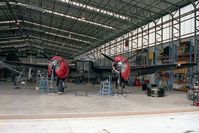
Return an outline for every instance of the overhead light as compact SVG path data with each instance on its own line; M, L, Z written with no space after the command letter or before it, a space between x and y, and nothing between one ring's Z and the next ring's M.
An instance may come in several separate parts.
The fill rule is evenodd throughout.
M21 6L27 8L37 11L44 13L44 12L59 16L71 19L80 21L86 23L87 23L98 26L113 30L116 28L110 26L95 22L87 20L84 19L84 20L78 17L73 16L69 15L63 13L50 10L45 9L35 6L22 3L18 2L19 3L11 2L9 3L12 5Z
M89 10L102 13L106 15L112 16L120 19L126 20L130 20L130 18L126 16L118 14L114 12L111 12L107 10L98 8L91 6L87 5L77 2L69 0L60 0L58 1L64 2L70 4L74 6L85 8Z
M43 10L42 13L45 14L46 12L46 10Z
M82 20L85 20L85 17L81 17Z

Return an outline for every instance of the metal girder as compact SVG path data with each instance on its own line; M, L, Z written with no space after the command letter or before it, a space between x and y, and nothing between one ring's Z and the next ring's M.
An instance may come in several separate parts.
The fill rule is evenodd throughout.
M22 3L18 2L19 3L11 3L11 4L25 8L26 8L36 11L40 13L49 14L67 18L73 20L77 20L78 18L78 22L85 23L89 23L91 25L95 25L95 26L107 29L111 29L110 30L113 28L106 25L101 24L96 22L92 22L88 20L84 20L80 18L74 16L68 15L66 15L62 13L58 12L54 12L54 11L43 8L38 7Z
M174 0L176 1L168 0L146 0L142 1L138 0L114 0L108 1L100 0L86 0L82 1L76 0L29 0L3 0L0 4L0 30L1 28L0 35L12 35L6 38L0 38L0 40L4 40L15 39L15 37L11 37L13 35L18 34L34 36L41 41L48 42L50 47L51 45L68 47L68 50L77 49L77 53L83 53L106 43L118 37L134 30L156 20L157 19L182 7L192 2L195 2L195 0ZM1 26L5 25L1 23L1 21L11 21L14 20L14 23L8 23L7 28ZM156 34L157 38L161 37L160 27L157 27L157 32ZM178 25L173 24L174 31L178 32ZM11 28L17 28L16 24L19 22L20 30L15 30ZM173 17L173 22L178 24L178 18ZM143 38L142 42L148 41L148 38ZM156 39L156 43L160 44L161 40ZM144 37L145 32L141 35ZM74 56L72 53L70 56ZM173 37L175 38L175 34Z
M74 36L78 38L82 38L83 41L84 39L87 40L96 41L100 39L90 36L86 36L88 35L81 34L74 32L58 28L54 27L51 27L51 30L55 33L63 34L66 35L71 34L69 35ZM23 21L24 25L25 25L38 28L40 29L47 30L49 27L45 25L41 24L35 22Z
M34 36L29 36L29 38L36 39L47 43L54 44L56 44L54 46L58 45L56 46L61 46L65 49L62 50L75 50L73 49L80 50L80 52L82 48L69 45L64 44L59 42L52 41L47 39L41 38Z
M17 19L14 14L13 12L13 8L12 10L10 3L9 4L9 0L6 0L6 3L8 7L11 14L12 14L13 20L14 18L16 25L18 23L17 20Z
M162 44L163 42L163 18L161 18L159 19L155 21L154 20L155 28L155 38L154 36L155 42L155 46L158 45ZM159 23L161 24L156 24Z
M62 7L58 8L60 9L58 10L65 14L67 14L65 13L72 15L72 16L81 17L87 20L91 20L90 18L92 18L93 23L94 22L100 22L104 20L107 16L110 16L110 14L105 13L105 11L103 12L99 10L102 8L94 8L93 10L93 7L89 6L90 1L87 1L83 0L85 1L80 1L74 2L76 1L70 1L66 2L61 5L60 2L58 5ZM118 17L115 16L113 19L115 21L121 21L122 19ZM101 2L105 2L106 4L110 2L107 1L107 2L101 0ZM64 8L66 8L66 12L65 10ZM96 18L93 19L93 17L94 17ZM100 12L102 13L99 13Z
M121 10L127 6L129 5L122 5L122 8L118 8L120 9L115 12L116 14L120 12ZM106 35L106 39L108 37L111 35L108 36L108 34L104 32L105 33L103 33L99 36L97 37L103 36L101 35ZM114 17L112 16L108 18L104 23L112 19ZM94 47L100 46L98 45L102 42L96 43L98 44ZM96 32L100 29L98 28L94 31ZM92 32L88 34L93 34L93 32ZM134 0L130 0L132 1ZM123 20L122 22L124 22ZM117 32L118 32L118 31L117 30ZM120 32L120 31L119 30L119 32ZM116 32L115 31L115 33L116 33Z
M20 44L22 42L23 43L27 41L24 39L14 39L16 40L3 41L0 42L0 47L6 45L13 45L13 43L16 44Z
M2 53L0 54L9 52L14 51L12 52L21 51L25 51L30 49L30 47L26 45L22 45L17 47L12 47L0 48L0 53Z
M82 25L80 24L79 24L77 25ZM88 22L87 24L89 24ZM83 22L84 22L84 21L83 20ZM88 28L87 27L87 29L88 29ZM93 29L93 28L92 27L92 29ZM108 32L108 31L107 30L107 32Z
M31 45L28 47L32 49L30 50L41 51L42 51L51 55L52 56L58 55L64 57L65 57L68 56L66 57L70 56L70 54L66 54L65 52L57 50L55 50L51 48L44 46L45 47L40 47L40 45L38 44L33 43L35 44L33 45Z
M20 43L24 43L24 41L28 41L30 39L35 39L45 43L47 45L49 45L49 47L55 47L56 50L57 47L62 49L64 51L68 51L70 53L81 51L81 48L73 46L72 44L72 46L68 46L64 44L58 42L47 40L49 39L45 39L33 36L30 36L18 34L19 35L11 36L3 36L5 37L0 36L0 40L3 40L0 42L1 46L3 44L7 45L11 43L16 43L14 44ZM20 40L15 40L17 39L22 39Z
M39 42L36 44L40 44L40 47L44 47L42 46L48 47L52 49L54 49L54 51L58 50L64 52L65 54L65 52L69 53L73 54L72 53L76 52L76 49L70 49L66 47L62 46L54 45L54 43L48 42L44 42L44 41L37 38L31 37L28 39L28 42L33 42L31 43L35 42Z
M197 63L196 70L197 75L199 72L199 1L191 0L192 4L194 8L194 42L195 46L194 49L194 53L196 56L194 61ZM198 77L195 75L196 80L198 80Z
M63 47L56 47L52 44L48 43L38 42L33 39L30 39L29 41L30 47L35 47L39 48L43 50L48 49L46 50L50 50L56 53L57 52L67 55L70 55L74 53L72 51L68 51L68 49L64 49ZM63 51L64 50L66 51Z
M139 26L135 25L134 25L130 27L126 30L124 30L120 32L119 33L106 38L107 39L103 39L105 40L100 42L95 46L99 46L106 43L107 42L108 42L114 39L115 38L116 38L124 34L137 28L141 26L142 25L148 24L147 23L143 21L142 24L141 22ZM190 3L190 1L186 1L186 2L182 4L184 5L179 6L179 8L184 6ZM153 20L155 20L161 17L161 16L156 15L156 16L153 17ZM170 12L166 11L168 12L162 11L165 13L162 13L162 16L167 14ZM178 8L171 8L173 9L169 11L171 12L173 11Z
M139 23L141 22L137 21L136 25L134 24L135 27L141 26L144 25ZM122 6L124 7L120 9L122 9L127 6L130 5L131 1L127 3L126 2L125 6ZM115 36L113 37L106 37L110 39L108 40L114 39L112 38L117 38ZM98 45L102 44L103 43L108 42L106 41L102 41L104 42L100 42ZM117 26L123 25L122 24L126 25L124 23L126 22L122 21L124 22ZM148 23L150 21L147 20L145 21L144 22L144 23ZM126 29L128 29L130 27L132 28L132 26L131 26L127 26ZM131 15L130 18L135 16L135 15ZM125 32L130 31L130 30L125 30ZM136 15L137 15L138 17L138 13L140 15L138 12L138 10ZM142 10L144 9L139 9ZM124 33L123 31L122 34ZM137 8L136 7L136 9L137 9ZM120 35L121 35L121 34L120 33ZM117 37L118 37L118 36L117 35Z
M55 27L51 27L51 31L58 33L57 32L59 33L57 34L64 34L69 36L70 35L72 40L72 38L77 38L78 40L78 38L83 40L87 41L87 40L92 42L92 44L99 40L101 40L100 38L96 38L96 37L92 35L93 36L87 36L85 33L85 36L82 32L82 34L75 31L76 32L72 31L70 33L70 31L63 29L59 29ZM27 26L31 26L31 28L36 27L38 27L48 31L47 29L50 28L46 25L40 25L39 22L30 22L25 20L24 22L23 20L23 23L29 25Z
M163 15L161 13L153 11L154 10L147 9L147 7L152 7L152 4L155 2L159 2L156 0L149 4L148 6L147 3L145 7L141 7L135 4L127 3L126 4L130 6L131 9L133 9L133 12L137 13L134 15L138 15L142 18L145 19L145 22L147 18L148 19L150 18L146 16L153 16L150 14L156 14L160 16ZM137 1L138 3L142 3L142 1Z
M81 45L81 47L77 45L77 46L73 44L72 45L65 43L59 43L58 41L54 41L50 40L46 37L46 40L45 38L41 38L40 39L39 34L34 34L33 30L34 31L36 30L34 29L30 29L28 30L32 30L30 31L32 32L27 34L31 34L29 36L30 38L32 34L39 37L36 38L45 42L50 42L52 44L60 46L63 46L67 48L67 50L72 51L70 50L75 51L77 50L77 52L82 50L82 46L84 45ZM28 33L26 31L27 29L28 28L23 27L20 28L24 31L24 36ZM38 31L41 32L46 32L44 31ZM23 37L22 34L21 37ZM38 32L37 30L36 32Z
M20 34L16 34L18 35L10 36L11 35L1 36L0 34L0 41L7 41L15 39L24 39L24 37Z
M173 3L167 0L162 0L162 2L169 4L178 8L180 6L178 5Z
M98 20L102 21L100 20L104 21L102 20L108 16L110 17L114 15L110 15L106 14L107 13L103 10L106 5L107 6L110 2L108 1L104 3L107 3L103 5L105 6L99 8L96 8L92 7L94 8L93 10L93 12L96 12L96 13L95 15L91 15L88 17L90 21L100 21ZM96 35L94 34L94 30L95 31L97 30L97 32L95 32L96 34L97 34L101 33L99 32L100 28L95 29L97 28L93 27L92 30L87 31L90 36L92 32L92 35ZM81 32L82 31L88 30L87 29L86 27L90 25L86 24L82 25L84 24L82 24L80 28ZM111 24L114 24L116 21L115 21ZM116 22L120 21L122 20L116 20L118 21ZM94 10L94 9L96 9L97 11ZM101 0L102 3L103 0ZM100 36L96 37L99 38L99 37ZM101 11L101 15L100 13ZM109 13L111 13L110 11ZM107 33L109 33L108 31ZM84 14L85 16L85 13Z
M51 30L51 26L54 12L55 8L55 1L57 0L53 0L53 4L51 16L50 15L49 27L48 31L50 34ZM50 38L50 35L48 35L48 38Z
M8 9L4 9L1 5L0 7L0 11L2 11L1 15L2 17L0 19L3 20L4 20L3 17L6 16L4 17L8 20L10 20L12 15L9 10ZM9 12L8 14L8 10ZM6 11L7 11L7 12L6 12Z
M91 44L90 43L86 43L78 40L71 39L67 37L59 35L53 34L55 33L50 33L37 29L33 29L25 27L22 27L22 28L26 34L32 35L36 35L37 36L41 34L39 33L43 33L43 36L38 38L42 38L47 39L53 41L57 41L59 43L70 47L81 48L84 46L88 46L88 45L90 46ZM54 39L58 37L59 37L60 39L60 40L64 38L68 38L66 39L71 40L73 41L69 41L72 43L70 44L66 41L64 42L56 40ZM51 38L48 38L49 35Z
M6 41L1 41L0 44L0 51L3 52L7 51L7 52L11 51L15 51L19 49L22 49L23 47L23 49L28 47L27 40L18 38L15 38L17 39Z

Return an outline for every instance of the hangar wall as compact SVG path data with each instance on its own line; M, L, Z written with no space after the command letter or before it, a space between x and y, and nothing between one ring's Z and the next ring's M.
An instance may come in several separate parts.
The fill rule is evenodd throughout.
M100 53L104 53L110 56L121 55L125 55L123 56L129 57L136 53L140 53L142 61L137 65L154 65L163 63L159 59L160 54L165 47L169 46L171 51L169 57L170 63L177 63L178 53L177 55L178 48L182 43L188 41L192 49L190 52L195 55L194 62L197 62L197 67L193 70L189 70L189 77L194 76L193 71L198 74L199 70L199 54L197 54L199 50L198 46L199 20L199 4L196 2L189 5L160 18L128 33L105 44L76 58L87 55L92 55L98 60L98 64L105 65L109 65L112 63L105 59ZM169 75L169 84L170 88L173 88L174 80L175 76L172 71ZM128 61L135 65L135 58L134 57ZM155 56L151 62L150 56L152 52ZM147 53L144 53L145 49L147 49ZM143 57L147 58L144 60L143 59ZM189 61L192 62L192 60ZM189 81L192 82L194 81Z

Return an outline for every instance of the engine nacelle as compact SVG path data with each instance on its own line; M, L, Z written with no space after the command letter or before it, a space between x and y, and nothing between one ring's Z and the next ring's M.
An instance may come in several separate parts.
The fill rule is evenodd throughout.
M117 63L113 62L112 64L112 68L114 72L118 75L119 75L119 68L121 71L121 75L124 80L128 80L128 79L130 75L130 70L131 68L129 63L128 62L127 58L122 56L117 56L113 59L117 62L119 63ZM123 62L124 61L126 62Z
M49 61L48 70L48 75L51 76L52 72L53 65L55 68L54 68L56 76L59 78L63 79L67 77L68 76L70 67L69 68L69 63L66 59L62 59L64 58L59 56L54 56L53 58L52 56L50 63Z

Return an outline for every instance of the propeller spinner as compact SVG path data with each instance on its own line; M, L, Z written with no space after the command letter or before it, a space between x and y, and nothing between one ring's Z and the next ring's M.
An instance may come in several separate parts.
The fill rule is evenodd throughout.
M128 58L121 56L116 56L114 59L105 54L101 53L103 56L112 61L113 61L112 66L113 71L125 80L129 80L128 79L130 75L130 67L131 69L129 62L128 64L128 60L134 57L135 55L132 56Z

